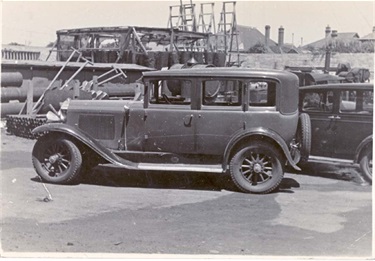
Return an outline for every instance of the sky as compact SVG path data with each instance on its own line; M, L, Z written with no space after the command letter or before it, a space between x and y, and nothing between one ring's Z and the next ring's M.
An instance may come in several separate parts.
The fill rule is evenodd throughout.
M62 29L105 26L126 26L167 27L170 13L170 6L180 5L180 1L39 1L19 1L3 0L1 4L2 18L2 34L1 43L6 44L12 42L34 46L45 46L56 39L56 31ZM284 42L298 45L304 45L324 38L326 25L330 25L331 29L339 32L357 32L361 38L370 33L375 25L374 12L375 1L257 1L238 0L236 4L236 24L254 27L264 34L266 24L271 27L271 39L277 42L278 38L278 30L281 25L284 29ZM201 3L215 3L215 23L217 28L224 1L209 0L201 2L192 0L196 7L196 15L198 20ZM186 5L191 1L181 0Z

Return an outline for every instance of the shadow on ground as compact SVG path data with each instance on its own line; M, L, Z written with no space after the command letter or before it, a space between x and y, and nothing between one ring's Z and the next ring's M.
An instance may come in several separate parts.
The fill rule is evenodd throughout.
M319 177L337 180L347 181L356 183L362 185L371 185L362 178L360 170L358 166L354 164L344 163L332 163L308 162L300 165L302 171L297 171L291 168L286 169L288 172L300 175Z
M150 188L159 189L178 189L195 190L218 191L224 190L236 192L240 192L232 181L230 175L226 174L185 172L157 171L146 171L128 170L109 165L100 165L88 172L84 173L80 183L84 184L101 186L120 187ZM301 166L302 171L296 171L287 167L286 172L294 174L311 176L353 182L362 185L370 185L361 178L359 170L356 166L350 165L344 165L321 163L306 163ZM293 193L293 188L299 188L300 184L293 178L289 177L284 177L276 193ZM36 182L40 182L40 179L38 177L31 179Z
M232 181L230 175L226 174L208 173L181 172L163 171L147 171L127 170L108 165L101 165L84 174L80 181L80 184L85 184L101 186L120 187L152 188L157 189L178 189L195 190L218 191L225 190L235 192L240 192ZM276 192L293 193L292 188L299 187L299 183L295 180L291 178L284 178ZM38 176L31 179L36 182L41 182Z

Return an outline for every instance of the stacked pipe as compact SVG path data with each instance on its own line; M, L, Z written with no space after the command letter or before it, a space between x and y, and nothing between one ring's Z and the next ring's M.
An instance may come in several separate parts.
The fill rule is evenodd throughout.
M27 95L29 88L33 88L33 102L35 103L45 91L50 82L47 78L35 77L31 80L23 80L21 74L17 72L8 73L1 73L1 86L0 90L1 104L1 119L8 115L19 114L22 108L26 106ZM40 113L44 113L49 110L47 105L50 103L57 109L59 109L59 105L65 98L73 98L74 94L73 86L76 85L80 86L84 83L81 83L77 80L73 80L69 86L60 91L59 88L62 84L61 80L56 81L51 90L46 93L46 106L43 107ZM122 83L114 83L108 82L98 87L100 91L107 93L109 98L120 98L135 97L135 83L124 84ZM96 95L94 92L92 95Z
M23 77L21 73L17 72L1 72L1 91L0 95L1 99L1 119L6 115L11 114L17 114L23 107L24 103L18 101L9 103L9 101L14 100L18 100L13 98L18 98L22 96L21 92L21 87L23 83ZM27 93L26 91L25 96L26 100Z
M6 123L7 127L7 132L17 136L32 139L38 138L38 137L43 135L43 133L36 134L32 134L31 131L32 130L37 127L41 125L46 123L47 120L46 117L39 117L37 116L31 117L28 115L9 115L8 114Z

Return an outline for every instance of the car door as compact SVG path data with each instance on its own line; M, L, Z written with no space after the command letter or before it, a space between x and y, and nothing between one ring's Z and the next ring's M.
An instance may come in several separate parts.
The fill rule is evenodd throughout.
M339 104L338 113L335 118L334 123L335 132L333 157L352 159L358 146L364 139L372 134L373 120L373 90L354 90L346 89L338 92L339 98Z
M219 80L210 78L212 79L202 79L199 84L197 90L202 96L202 106L196 113L196 146L198 154L215 155L222 155L231 137L236 133L243 129L243 121L244 113L242 107L242 82L237 80L225 79L221 79Z
M144 109L144 126L142 130L144 133L144 142L143 147L145 151L162 152L168 152L180 154L187 154L194 153L196 149L195 147L194 118L193 112L191 109L191 98L190 96L192 84L191 80L172 81L160 80L150 82L150 89L151 94L148 107ZM176 84L183 85L183 92L177 90Z
M335 122L337 115L335 112L334 99L334 94L333 90L315 89L317 90L310 89L302 92L303 96L301 102L302 112L308 113L310 117L311 121L312 140L311 149L311 155L316 156L320 156L331 157L333 153L334 149L335 139L335 131L337 131L335 124Z

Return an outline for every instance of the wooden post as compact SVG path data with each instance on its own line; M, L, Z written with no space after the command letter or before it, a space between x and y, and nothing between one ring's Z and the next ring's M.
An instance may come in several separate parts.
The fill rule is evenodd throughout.
M27 91L27 98L26 102L27 104L26 111L27 115L30 115L33 109L33 82L31 79L29 87Z
M80 95L80 89L79 82L78 81L74 81L73 84L73 94L74 92L73 97L73 99L78 99Z
M98 90L98 76L93 76L93 90L96 91Z

